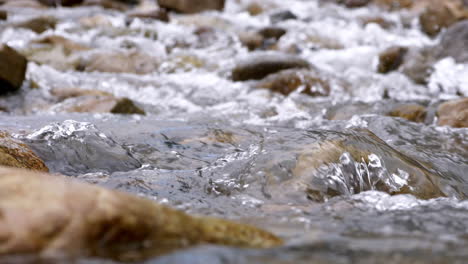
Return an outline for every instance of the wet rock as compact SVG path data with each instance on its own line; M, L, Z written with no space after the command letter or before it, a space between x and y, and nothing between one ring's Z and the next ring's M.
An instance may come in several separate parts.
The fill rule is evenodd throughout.
M437 61L435 56L433 47L426 47L421 49L417 48L409 48L405 56L404 57L404 61L400 68L400 69L405 75L416 83L421 84L426 84L428 79L432 72L432 65Z
M16 27L25 28L39 34L49 29L54 29L57 23L57 19L53 17L49 16L40 16L42 17L38 17L30 19L26 21L15 24Z
M450 101L444 103L439 106L437 110L438 121L438 125L443 126L450 126L459 128L464 127L468 127L468 98L462 98L462 99Z
M456 62L460 63L464 63L468 62L468 20L464 20L453 25L448 28L442 35L440 43L437 48L436 56L440 59L447 57L452 57Z
M127 4L120 2L112 0L85 0L82 5L83 6L99 6L106 9L112 9L122 11L126 11L130 8Z
M294 68L307 68L310 66L308 62L298 57L288 55L279 53L273 53L271 54L264 54L252 56L244 61L239 62L232 72L232 80L237 81L256 80L264 78L268 75L282 70Z
M142 109L135 105L130 99L126 98L118 98L111 95L107 95L103 92L95 91L88 91L86 96L86 91L82 91L84 92L78 93L80 96L76 97L72 97L58 105L53 107L53 111L58 112L77 112L100 113L127 114L135 114L144 115L145 113Z
M12 138L9 134L3 131L0 131L0 166L4 166L20 168L48 172L48 168L44 163L28 146L21 142Z
M191 0L157 0L159 5L159 6L173 10L183 13L196 13L211 10L223 10L225 4L225 0L199 0L195 1Z
M398 69L399 67L403 62L404 57L408 50L406 47L402 47L396 46L395 47L391 47L383 51L379 56L379 63L377 71L380 73L387 73L394 70Z
M131 18L138 18L147 20L148 19L153 20L157 20L165 22L169 22L169 16L167 11L163 9L154 9L156 10L136 11L132 12L127 15Z
M1 255L33 254L42 257L74 257L91 256L126 261L136 261L163 254L179 249L201 244L214 244L239 247L265 248L280 245L282 240L271 234L254 227L213 218L196 218L145 199L127 194L69 180L64 177L2 167L0 171L0 208L3 216L0 220L2 242ZM37 206L40 200L42 206Z
M434 1L430 3L432 4L426 6L425 10L420 14L419 20L421 25L421 29L430 36L434 36L438 34L443 28L447 28L451 25L462 19L468 18L468 10L460 0L451 0L447 1Z
M147 54L135 51L131 51L129 52L120 52L106 53L94 54L91 58L84 62L83 68L88 72L98 71L98 72L121 73L147 74L157 70L159 66L155 58Z
M350 7L350 8L366 6L372 0L344 0L343 3L346 7Z
M8 16L8 15L7 11L3 10L0 10L0 20L7 20Z
M8 45L4 44L0 46L0 94L4 94L10 92L18 90L21 86L24 80L27 66L27 61L25 57L24 57L15 50L11 48Z
M66 99L83 96L112 96L112 94L104 91L96 90L89 90L77 88L52 88L50 91L51 95L52 95L58 98L58 100L62 101Z
M377 6L390 10L398 10L404 8L412 8L415 3L418 2L423 2L420 0L416 0L418 1L412 0L373 0L373 1Z
M330 86L327 81L323 80L318 72L311 70L299 70L293 69L291 70L284 70L274 74L269 75L258 84L257 83L256 87L269 89L269 90L280 93L284 95L288 95L293 92L300 89L302 93L312 96L325 96L329 95L330 91Z
M263 8L259 3L253 2L255 3L250 3L246 8L247 12L252 16L256 16L262 13L263 13Z
M365 17L361 19L364 26L365 26L369 24L376 24L383 28L384 29L388 29L394 26L394 23L381 17Z
M246 47L251 51L258 49L262 47L264 43L264 37L258 33L257 32L249 31L245 32L239 32L238 35L239 41Z
M266 39L273 39L277 40L281 38L285 33L286 35L286 31L284 28L271 26L270 27L266 27L262 29L261 29L257 32Z
M389 116L396 117L400 117L409 120L409 121L421 123L424 122L427 114L427 112L426 108L420 105L416 104L404 104L406 105L401 105L391 110L388 114Z
M284 10L275 13L270 16L270 20L272 23L276 23L287 20L294 20L298 18L294 13L288 10Z
M47 6L72 6L80 4L84 1L82 0L37 0L41 3Z

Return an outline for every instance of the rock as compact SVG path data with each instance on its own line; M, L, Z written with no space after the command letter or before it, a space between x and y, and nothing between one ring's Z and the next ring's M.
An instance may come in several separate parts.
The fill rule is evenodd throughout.
M361 19L364 26L365 26L369 24L376 24L383 28L384 29L388 29L396 25L392 22L383 18L384 17L364 17Z
M366 6L372 0L344 0L343 3L346 7L350 7L350 8Z
M384 8L388 10L398 10L404 8L412 8L413 6L417 1L422 2L421 0L374 0L372 1L378 6L382 8Z
M404 63L400 66L400 70L409 78L418 84L426 84L428 79L432 72L432 66L437 60L434 54L434 48L432 47L416 48L410 47L404 57Z
M270 16L270 20L272 23L276 23L287 20L294 20L298 18L295 14L288 10L284 10L275 13Z
M428 1L425 7L421 13L419 18L422 30L431 36L437 35L442 29L447 28L459 21L468 19L468 5L461 0L448 0L444 1Z
M0 209L3 215L0 219L1 255L34 255L45 258L95 257L112 259L120 261L139 261L187 247L203 244L215 244L227 246L261 248L279 246L283 242L274 235L251 226L208 217L196 218L143 198L82 183L60 176L0 167Z
M408 50L406 47L395 46L387 49L382 52L379 56L379 63L377 71L380 73L387 73L394 70L398 69L399 67L403 62L404 57Z
M129 13L128 16L131 18L137 18L144 19L157 20L165 22L169 22L169 16L167 11L163 9L154 9L156 10L138 11Z
M50 90L51 95L55 96L56 97L61 101L71 98L83 96L112 96L112 94L104 91L96 90L89 90L77 88L54 88Z
M39 34L49 29L54 29L56 25L57 21L57 19L53 17L49 16L40 16L42 17L38 17L34 18L15 24L16 27L25 28Z
M121 11L126 11L130 8L127 4L113 0L85 0L82 5L85 6L99 6L106 9L113 9Z
M85 71L90 72L96 71L100 72L119 73L147 74L157 70L159 66L155 58L146 54L135 51L131 51L129 52L118 52L104 53L94 54L89 60L85 61L83 67Z
M271 54L263 54L252 56L245 60L238 63L232 72L232 80L237 81L256 80L264 78L268 75L282 70L294 68L307 68L310 66L308 62L298 57L293 56L280 53L273 53Z
M37 0L41 3L47 6L72 6L80 4L84 1L82 0Z
M238 33L238 37L240 42L251 51L258 49L262 47L264 43L264 37L258 33L257 32L247 31L248 32L243 31Z
M437 48L436 56L440 59L447 57L452 57L456 62L460 63L464 63L468 62L468 20L464 20L453 25L448 28L442 35L440 43Z
M15 50L11 48L5 44L1 44L0 47L0 94L3 94L19 90L24 80L27 66L27 61L25 57L24 57Z
M12 8L10 7L17 8L35 8L39 9L42 8L46 8L46 7L36 0L7 0L3 2L2 8Z
M0 20L7 20L8 16L8 15L7 11L3 10L0 10Z
M129 98L117 98L112 95L108 95L104 92L86 90L79 92L75 91L70 91L69 96L80 95L76 97L71 97L67 99L60 104L52 108L53 111L58 112L77 112L100 113L127 114L134 114L145 115L145 112L134 104Z
M437 124L441 126L450 126L458 128L468 127L468 98L467 97L460 99L446 102L440 105L437 110L438 122Z
M0 166L4 166L20 168L48 172L48 168L44 163L28 146L21 142L12 138L9 134L3 131L0 131Z
M224 10L225 0L157 0L159 5L159 6L173 10L183 13L196 13L211 10L220 10L218 11Z
M278 92L284 95L287 95L299 89L303 90L300 92L311 96L325 96L329 95L330 91L330 85L320 77L318 73L311 70L301 70L291 69L289 70L284 70L274 74L269 75L259 83L256 87L261 88L265 88L275 92Z
M261 29L257 32L266 39L273 39L277 40L281 38L285 33L286 35L286 30L280 27L270 26L271 27L266 27L262 29Z
M255 2L254 3L250 3L246 8L247 12L252 16L256 16L262 13L263 13L263 7L259 4Z
M400 117L409 120L409 121L421 123L424 122L427 114L427 112L426 108L420 105L416 104L405 104L396 107L388 113L389 116L396 117Z

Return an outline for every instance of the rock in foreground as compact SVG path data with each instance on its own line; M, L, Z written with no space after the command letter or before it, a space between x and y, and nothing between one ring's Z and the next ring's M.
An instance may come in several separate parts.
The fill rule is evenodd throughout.
M3 44L4 45L0 45L0 94L4 94L10 92L18 90L21 86L24 80L27 66L27 60L23 56L7 45Z
M198 244L208 243L232 246L263 248L281 245L281 240L271 234L253 227L213 218L195 218L183 213L155 203L149 200L123 193L104 189L96 186L70 181L63 177L15 169L0 167L0 208L2 215L0 222L0 255L16 255L33 254L42 257L73 257L90 256L123 260L140 260ZM41 206L37 206L40 201Z
M0 166L4 166L29 169L46 172L48 172L48 169L44 163L40 158L36 156L32 150L22 142L12 139L9 134L3 131L0 131Z

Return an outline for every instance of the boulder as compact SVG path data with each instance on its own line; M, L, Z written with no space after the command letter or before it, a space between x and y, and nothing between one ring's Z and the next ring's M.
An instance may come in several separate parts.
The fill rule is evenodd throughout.
M288 95L296 90L301 89L301 93L306 94L312 96L325 96L329 95L330 91L330 86L328 82L324 80L322 76L318 72L310 70L303 69L301 70L291 69L289 70L284 70L274 74L269 75L259 83L256 87L269 89L269 90L280 93L284 95Z
M225 0L157 0L160 7L167 8L182 13L196 13L211 10L224 10Z
M438 121L437 124L441 126L450 126L460 128L464 127L468 127L468 98L464 98L460 99L446 102L440 105L437 110Z
M21 168L40 171L44 172L48 172L48 168L44 163L28 146L21 142L12 138L7 132L0 131L0 166L5 166L12 167Z
M413 122L417 122L421 123L424 122L427 114L427 112L426 108L420 105L416 104L405 104L396 107L389 112L388 115L394 117L399 117Z
M57 19L55 17L47 16L42 16L34 18L22 22L16 23L14 26L28 29L36 33L40 34L49 29L54 29L57 23Z
M100 72L119 73L147 74L157 70L159 66L155 58L147 54L135 51L131 51L129 52L120 52L100 53L92 55L88 60L83 62L84 63L83 67L85 71L90 72L96 71Z
M283 70L294 68L307 68L310 66L308 62L300 58L295 56L278 53L271 53L269 54L265 54L255 55L248 58L238 63L232 72L232 79L235 81L258 80L263 78L270 74Z
M468 62L468 20L464 20L450 26L442 35L440 43L436 49L436 56L440 59L447 57L452 57L456 62L460 63L464 63Z
M25 57L24 57L15 50L11 48L6 44L2 44L0 47L0 94L4 94L10 92L18 90L21 86L24 80L27 66L27 61Z
M394 70L398 69L401 64L403 63L404 57L408 50L407 48L398 46L394 46L387 49L382 52L379 56L379 62L377 70L380 73L387 73Z
M274 235L254 227L208 217L196 218L146 199L124 193L73 181L65 177L10 168L0 167L0 210L2 214L0 221L0 255L35 255L42 258L61 258L90 257L107 258L122 261L141 261L154 256L201 244L213 244L240 247L264 248L278 246L283 242Z
M430 36L436 36L443 28L447 28L458 21L464 19L468 18L468 11L461 0L449 0L445 1L432 1L430 5L427 5L423 12L420 14L419 19L422 31L423 31Z

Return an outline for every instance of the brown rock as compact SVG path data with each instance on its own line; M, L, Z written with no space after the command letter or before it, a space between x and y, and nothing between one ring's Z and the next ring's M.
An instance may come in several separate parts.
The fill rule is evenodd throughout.
M256 16L262 13L263 13L263 7L259 4L255 2L254 3L250 3L246 8L247 12L252 16Z
M422 30L430 36L435 36L444 28L446 28L460 20L468 18L468 11L461 0L448 0L446 1L432 1L430 5L427 5L425 9L421 14L419 18Z
M61 101L71 98L83 96L111 96L113 95L109 93L104 91L96 90L89 90L77 88L54 88L50 90L51 95L52 95L56 97Z
M406 105L401 105L395 108L388 113L389 116L398 117L400 117L409 120L409 121L421 123L424 122L427 114L427 112L426 108L420 105L416 104L404 104Z
M137 18L144 19L157 20L165 22L169 22L169 16L167 11L163 9L153 9L155 10L138 11L129 13L128 16L131 18Z
M266 39L273 39L277 40L281 38L285 33L286 35L286 30L280 27L272 26L268 27L266 27L258 31L258 33Z
M373 0L374 3L379 6L389 10L398 10L404 8L412 8L415 3L415 1L422 1L420 0Z
M90 72L97 71L102 72L121 73L147 74L157 70L159 66L155 58L145 54L138 52L132 51L130 52L126 52L102 53L93 55L86 63L85 61L84 70Z
M82 5L85 6L101 6L102 8L109 9L113 9L121 11L127 11L129 8L130 7L126 4L112 0L85 0Z
M4 45L0 45L0 94L4 94L10 92L18 90L21 86L24 80L27 66L27 60L23 56L7 45L3 44Z
M377 69L379 73L387 73L394 70L398 69L399 67L403 62L404 57L408 50L406 47L404 47L395 46L387 49L382 52L379 56L379 62L378 69Z
M38 17L34 18L15 24L16 27L25 28L39 34L49 29L54 29L57 22L57 19L53 17L47 16L40 16L42 17Z
M343 3L346 7L351 7L349 8L358 7L366 6L372 0L344 0Z
M153 256L168 253L178 249L201 244L215 244L240 247L265 248L280 245L282 241L273 235L254 227L212 218L196 218L145 199L127 194L69 180L64 177L15 169L0 167L0 210L2 214L0 221L0 255L23 255L32 254L41 257L76 257L89 256L114 259L122 261L132 261L143 260Z
M7 20L8 16L8 15L7 11L3 10L0 10L0 20Z
M126 98L118 98L111 95L105 95L105 91L101 96L99 91L88 91L89 95L83 95L76 97L69 98L53 108L53 111L58 112L79 112L102 113L125 114L134 114L145 115L145 112L140 108L135 105L130 99Z
M246 47L251 51L261 48L264 42L264 37L258 33L250 31L251 32L246 31L248 32L239 32L238 35L239 41Z
M298 89L302 89L301 93L303 93L312 96L325 96L329 95L330 91L330 87L328 83L321 78L318 73L310 70L300 70L293 69L289 70L284 70L274 74L268 76L257 85L258 88L265 88L282 94L287 95L294 91Z
M468 127L468 98L465 97L461 99L450 101L444 103L439 106L437 111L438 121L438 125L443 126L450 126L459 128L464 127Z
M4 166L20 168L48 172L48 168L40 158L34 154L34 152L27 146L23 143L19 141L14 139L7 133L3 131L0 131L0 166Z
M244 61L239 62L232 72L232 79L235 81L258 80L263 78L270 74L283 70L294 68L307 68L310 66L308 62L298 57L293 56L279 53L275 54L264 54L252 56Z
M378 25L384 29L388 29L394 26L394 23L385 19L381 17L363 17L362 20L363 25L373 24L377 24Z
M225 4L225 0L157 0L159 5L159 6L173 10L183 13L196 13L205 11L210 10L223 10Z

